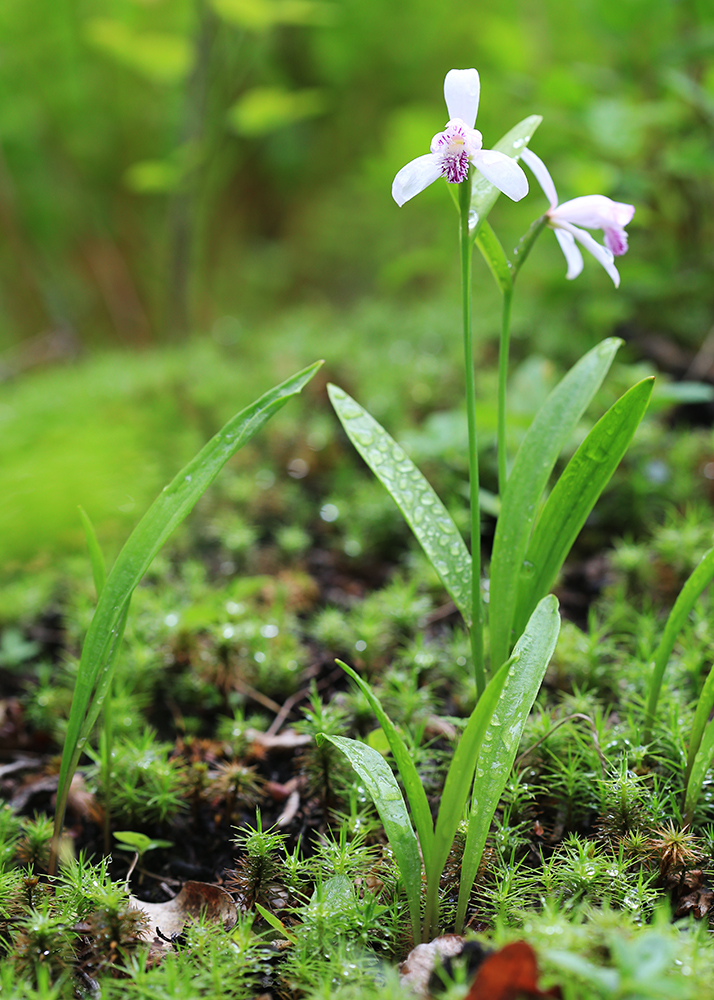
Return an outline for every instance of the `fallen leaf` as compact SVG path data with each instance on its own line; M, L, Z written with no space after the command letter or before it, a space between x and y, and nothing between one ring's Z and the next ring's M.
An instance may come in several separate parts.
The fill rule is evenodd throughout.
M142 934L143 940L152 941L158 929L165 938L170 939L181 932L189 919L199 919L202 914L207 922L222 923L225 930L229 930L237 923L237 908L230 894L220 886L196 881L188 881L173 899L163 903L149 903L130 896L130 905L145 914L149 923L149 929Z
M560 987L554 987L547 991L541 991L537 985L538 974L537 961L533 948L526 941L517 941L488 956L481 965L466 1000L542 1000L542 998L561 998Z

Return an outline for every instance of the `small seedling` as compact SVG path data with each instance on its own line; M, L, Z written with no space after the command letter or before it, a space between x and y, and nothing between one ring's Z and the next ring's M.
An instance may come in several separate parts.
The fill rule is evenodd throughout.
M126 876L126 885L128 886L130 878L136 866L147 852L157 849L167 849L173 846L173 842L167 840L153 839L139 832L129 831L114 832L115 838L122 848L134 850L135 854Z

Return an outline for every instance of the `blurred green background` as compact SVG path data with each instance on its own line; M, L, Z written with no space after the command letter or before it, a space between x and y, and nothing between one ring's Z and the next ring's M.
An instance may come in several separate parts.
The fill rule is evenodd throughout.
M611 332L664 337L693 352L712 326L714 291L714 6L707 0L335 0L4 0L0 15L0 559L15 567L35 554L82 544L75 504L82 501L108 538L123 536L159 487L221 421L275 381L318 356L393 429L418 424L428 410L450 408L459 394L456 215L441 181L399 211L389 195L392 177L446 122L441 85L448 68L477 66L483 84L478 124L488 148L512 125L533 112L545 118L531 145L549 165L562 200L595 191L637 206L619 292L591 258L575 283L564 281L565 264L552 234L543 234L520 278L514 318L514 366L534 352L557 366L569 363ZM547 206L535 184L518 206L500 198L491 219L507 249ZM499 304L483 264L476 261L477 333L484 372L493 361ZM328 415L315 395L277 426L287 438Z

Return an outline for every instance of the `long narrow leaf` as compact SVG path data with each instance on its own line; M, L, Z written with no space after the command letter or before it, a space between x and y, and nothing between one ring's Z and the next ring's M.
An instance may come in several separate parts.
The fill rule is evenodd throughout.
M699 696L690 734L685 779L685 787L688 785L695 759L700 747L703 735L714 705L714 668L709 673Z
M361 456L393 498L442 581L446 589L469 626L471 622L471 558L461 535L443 504L429 483L404 452L374 418L338 386L328 385L330 399L346 433Z
M691 824L698 799L708 770L714 758L714 721L710 721L706 727L697 752L694 758L693 765L686 785L684 809L686 824Z
M95 718L102 701L94 696L97 684L104 672L103 689L107 686L106 668L116 641L121 638L122 625L132 593L164 542L193 507L206 489L214 480L227 460L259 430L276 411L303 388L322 364L317 362L266 393L255 402L232 418L201 450L160 494L136 527L121 551L105 583L84 642L66 734L59 777L57 808L55 820L55 842L61 830L69 785L87 735L86 718L89 709Z
M652 376L636 384L617 401L594 426L569 462L552 491L535 525L528 547L520 580L514 623L515 634L520 634L537 603L551 588L570 550L595 503L623 457L647 408L654 382Z
M515 611L515 599L532 527L542 495L559 454L566 445L583 413L602 382L622 341L617 338L609 338L587 353L566 375L550 394L525 435L513 466L503 498L492 550L489 613L492 669L499 667L508 657L512 644L511 634Z
M106 578L106 569L104 557L102 552L92 523L89 517L83 508L79 506L80 517L82 521L85 533L97 598L99 597L103 588Z
M457 934L461 932L469 896L477 873L489 828L515 758L525 724L540 687L558 638L560 623L557 598L550 594L538 604L515 648L512 665L506 664L507 673L496 709L491 715L487 732L483 739L477 761L473 796L463 860L456 923Z
M418 844L401 791L389 766L380 753L363 743L344 737L321 734L317 736L318 744L327 739L344 754L363 782L378 811L391 847L394 853L406 890L415 942L420 942L420 897L422 870Z
M440 878L460 822L471 787L479 753L492 716L503 690L513 659L504 664L490 681L478 701L463 732L451 761L442 793L434 838L434 844L430 862L425 861L427 876L427 900L424 930L436 935L438 918L437 907Z
M500 193L483 175L474 171L470 211L470 224L472 235L476 237L481 226L488 216ZM517 159L522 151L528 144L542 120L542 116L532 114L520 122L501 138L492 148L509 156Z
M404 742L368 684L350 667L338 658L336 661L358 686L370 705L384 733L402 779L416 829L425 865L428 871L433 846L434 828L431 813L422 781Z
M502 294L507 294L513 289L513 282L509 263L500 241L488 221L484 221L479 229L475 242L491 272Z
M649 688L645 742L649 743L664 673L675 643L696 601L704 590L714 578L714 548L711 548L703 557L686 582L677 598L669 616L659 644L655 652Z

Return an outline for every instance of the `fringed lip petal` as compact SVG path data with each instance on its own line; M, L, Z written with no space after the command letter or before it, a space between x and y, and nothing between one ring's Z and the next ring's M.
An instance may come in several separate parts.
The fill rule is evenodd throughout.
M515 159L495 150L481 150L472 157L472 161L477 170L492 184L514 201L520 201L528 192L528 182L524 172Z
M467 180L471 164L478 169L488 181L513 200L518 201L528 193L528 180L515 159L493 150L482 150L482 134L474 128L479 105L480 91L480 79L477 69L472 68L463 70L453 69L447 73L444 82L444 95L450 118L445 129L434 136L431 143L431 153L414 159L399 171L393 181L392 196L400 207L442 175L450 184L458 184Z
M563 229L554 229L555 235L563 252L566 259L567 267L566 278L571 280L575 278L582 272L584 265L582 254L577 246L573 235L569 232Z
M444 95L450 119L461 119L470 129L474 127L478 111L480 96L480 78L477 70L472 68L463 70L453 69L446 74L444 82Z
M550 204L552 210L558 206L558 198L556 189L551 176L547 168L541 159L526 146L521 152L520 157L533 173L537 180Z
M392 195L396 203L400 207L436 180L441 175L442 169L440 159L433 154L429 153L416 158L405 165L395 176L392 187Z

